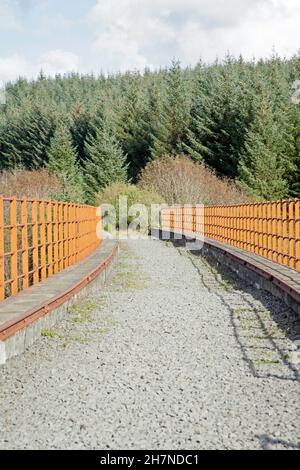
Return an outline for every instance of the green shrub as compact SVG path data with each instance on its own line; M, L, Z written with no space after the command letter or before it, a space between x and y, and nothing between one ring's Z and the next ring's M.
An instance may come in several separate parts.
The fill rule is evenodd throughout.
M115 207L116 213L117 229L119 226L119 200L120 196L127 196L127 204L128 210L132 205L137 204L141 204L145 205L148 210L149 217L150 215L150 209L152 204L164 204L163 198L153 190L140 188L136 186L120 182L117 182L105 188L102 192L98 194L97 199L98 205L106 204L110 204ZM138 214L127 219L129 224Z

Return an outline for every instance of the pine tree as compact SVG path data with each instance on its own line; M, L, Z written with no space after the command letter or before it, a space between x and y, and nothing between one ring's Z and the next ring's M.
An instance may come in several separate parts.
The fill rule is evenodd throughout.
M72 115L72 121L70 130L72 137L73 143L77 150L78 161L83 167L86 156L85 153L85 143L88 136L91 130L92 115L84 109L81 104L76 104L75 110Z
M191 114L190 125L187 131L187 141L183 145L184 151L195 161L199 162L208 159L211 155L211 151L208 146L209 139L211 139L213 135L213 121L210 116L212 104L211 95L211 83L208 79L204 69L200 63L196 70L196 74L194 82L193 97L191 107Z
M300 54L288 59L281 59L274 54L270 59L257 62L245 62L241 56L238 61L227 55L225 61L184 70L174 61L170 69L153 72L146 70L144 74L128 72L105 76L71 74L67 76L45 77L42 73L37 80L29 81L23 78L6 86L6 105L0 105L0 170L20 168L36 169L47 165L50 142L56 129L62 120L70 130L80 168L84 168L87 157L93 162L87 154L87 144L94 143L98 157L104 149L110 156L115 155L116 161L128 161L128 174L136 181L139 172L151 158L156 158L165 153L188 153L195 161L203 161L219 174L235 178L242 175L248 182L247 171L257 179L257 174L262 171L257 148L261 145L260 152L265 151L269 158L276 156L276 163L286 191L272 191L273 195L284 193L288 196L299 196L300 164L300 106L292 102L292 83L300 77ZM272 147L258 123L263 120L260 111L263 101L271 114L276 132L265 122L276 143ZM105 109L113 110L113 122L103 124L107 118L104 114ZM258 189L251 183L256 194L266 193L263 189ZM101 124L95 126L99 113ZM106 142L102 149L101 141ZM96 172L91 171L91 178Z
M107 115L95 124L93 134L87 139L86 146L86 152L87 158L84 167L85 188L86 198L89 203L95 203L97 194L102 189L114 182L119 181L127 181L127 169L126 158L119 143L116 139L113 132L112 125L113 119Z
M47 160L47 152L54 130L54 117L50 110L39 105L32 103L31 100L25 99L22 107L17 113L13 113L9 118L7 122L7 128L1 137L4 166L9 169L11 168L22 167L26 169L35 169L44 166Z
M240 162L239 169L242 187L249 193L258 199L269 200L282 198L288 195L288 183L284 176L286 171L286 159L284 153L284 146L282 142L283 135L279 125L274 118L274 114L267 103L262 103L255 120L247 135L245 147L245 151Z
M83 193L83 179L80 171L77 165L77 156L76 151L72 144L71 135L65 124L60 123L54 133L48 153L48 162L47 166L49 171L57 175L61 182L63 190L62 194L54 195L60 199L67 201L78 202L83 202L84 198Z
M238 173L238 166L240 155L243 152L246 134L246 130L252 119L252 106L253 98L251 88L251 81L246 72L241 64L234 64L232 58L228 56L223 66L216 65L209 74L210 87L209 90L210 101L207 113L206 121L208 130L204 144L208 150L205 156L206 163L214 168L221 175L232 177L236 177Z
M177 154L183 152L183 146L189 121L190 103L187 90L186 79L178 61L173 60L170 70L166 73L165 84L166 88L162 97L162 109L154 132L153 141L153 145L151 153L152 158L156 158L166 154Z
M136 180L138 174L142 168L144 168L151 158L151 148L153 144L153 133L159 113L160 87L160 81L158 77L154 80L150 75L142 87L141 81L136 79L130 83L130 86L125 95L123 114L124 112L123 125L123 135L121 141L122 147L127 157L129 165L129 174L132 179Z

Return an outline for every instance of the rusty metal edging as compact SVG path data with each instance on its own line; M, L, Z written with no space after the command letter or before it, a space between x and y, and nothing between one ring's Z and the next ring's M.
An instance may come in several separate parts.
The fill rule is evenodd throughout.
M18 331L23 329L45 315L57 308L68 300L82 289L92 282L105 268L111 261L115 255L118 249L119 243L116 242L110 254L94 269L86 275L81 280L65 291L45 303L38 306L27 313L13 320L7 322L0 326L0 341L4 341Z
M292 287L286 282L281 280L267 270L257 266L249 261L243 259L237 254L228 252L226 248L221 247L216 245L211 241L204 241L204 244L211 248L212 248L221 252L226 256L230 257L236 261L240 264L248 268L257 273L262 277L271 282L292 297L296 302L300 303L300 293L297 289Z

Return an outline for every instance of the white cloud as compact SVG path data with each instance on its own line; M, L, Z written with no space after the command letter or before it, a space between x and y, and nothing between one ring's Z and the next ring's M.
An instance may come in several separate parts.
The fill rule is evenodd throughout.
M16 44L15 53L10 56L0 56L0 80L14 79L21 75L31 77L36 76L41 68L49 75L79 70L114 71L132 69L142 69L146 66L153 68L168 65L174 56L180 59L183 65L194 65L201 57L206 61L213 61L217 56L222 58L227 51L235 55L243 54L247 58L269 56L274 46L278 54L290 56L300 50L300 0L94 0L95 4L86 23L84 16L76 19L76 3L81 0L74 0L74 10L70 16L64 14L48 0L0 0L0 31L5 40L7 31L12 30L10 45ZM68 51L70 33L79 50L87 52L78 55ZM35 53L36 57L29 62L25 47L30 48L30 58ZM26 41L19 43L20 33L26 34ZM47 41L47 49L43 49L43 40ZM59 43L54 39L63 37ZM30 40L35 42L31 49ZM14 30L18 29L18 34L14 34ZM53 46L50 39L54 37ZM38 36L40 44L36 44ZM36 27L32 28L33 20ZM84 66L84 70L78 68Z
M34 76L34 69L28 61L21 55L16 54L9 57L3 58L0 57L0 80L4 82L15 79L19 76Z
M79 65L79 57L75 54L71 52L60 50L52 50L43 55L39 64L39 68L43 70L46 75L54 75L58 73L62 73L69 72L78 71Z
M148 63L146 58L141 53L140 55L137 42L129 37L126 32L120 28L114 28L114 31L99 33L94 44L95 49L100 52L99 57L100 64L105 64L105 70L114 70L125 71L129 69L142 69L146 67Z
M300 28L300 0L147 0L98 0L91 15L95 30L94 48L98 53L98 58L104 69L110 70L165 65L176 55L185 65L194 64L201 58L211 62L216 56L223 57L228 50L235 55L242 53L247 58L269 56L273 47L281 54L291 55L300 48L299 32Z
M21 77L19 76L33 78L37 76L42 69L46 75L50 75L52 76L59 73L63 73L75 71L78 71L79 67L79 57L71 52L59 50L52 50L41 56L37 61L33 63L28 60L24 56L16 54L8 57L2 58L0 56L0 81L5 82Z

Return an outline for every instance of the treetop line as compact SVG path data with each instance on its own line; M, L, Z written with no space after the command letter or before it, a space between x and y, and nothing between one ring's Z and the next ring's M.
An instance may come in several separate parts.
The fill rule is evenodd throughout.
M76 74L47 78L42 74L35 82L21 78L15 83L7 83L0 111L0 171L19 168L32 170L46 167L61 178L63 189L60 199L95 203L97 192L115 182L137 182L140 172L148 163L165 155L187 154L196 162L203 162L220 176L234 179L251 197L261 200L300 196L300 106L294 106L300 103L300 54L288 60L274 55L268 59L250 62L228 56L223 61L208 65L200 63L195 67L183 69L175 59L170 68L157 71L129 72L108 77Z

